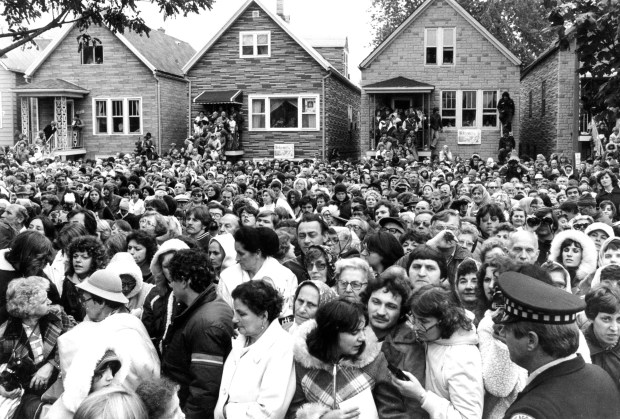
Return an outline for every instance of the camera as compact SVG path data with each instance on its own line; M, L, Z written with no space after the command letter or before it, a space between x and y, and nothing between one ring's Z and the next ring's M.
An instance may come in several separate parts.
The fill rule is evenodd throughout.
M540 226L541 222L541 219L535 216L531 215L527 217L526 222L529 227L536 227Z

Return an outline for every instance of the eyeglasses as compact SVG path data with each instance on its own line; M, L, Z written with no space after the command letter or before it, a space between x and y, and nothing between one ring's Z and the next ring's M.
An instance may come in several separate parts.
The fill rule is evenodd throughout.
M89 301L93 300L93 298L84 298L84 296L82 295L80 295L79 298L80 303L83 305L87 303Z
M582 231L586 229L591 224L587 223L577 223L579 224L574 224L573 227L574 230L578 230Z
M315 267L317 271L323 271L327 268L327 264L323 262L317 261L318 262L310 263L306 263L306 268L308 271L312 271Z
M428 227L430 226L430 221L414 221L413 224L414 226L421 227L421 226Z
M381 229L381 231L386 232L388 232L392 234L401 234L404 232L397 228L387 228L385 227Z
M341 280L337 280L337 282L338 286L345 290L350 286L352 290L357 291L361 290L361 288L368 284L366 282L362 282L356 281L348 282Z
M454 233L458 232L459 230L459 228L455 226L449 225L439 225L435 224L433 227L434 229L439 231L448 230Z

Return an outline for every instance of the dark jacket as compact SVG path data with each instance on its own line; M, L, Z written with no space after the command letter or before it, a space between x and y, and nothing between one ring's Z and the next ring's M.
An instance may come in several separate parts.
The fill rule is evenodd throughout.
M304 266L304 259L303 254L294 259L290 260L283 263L283 265L294 273L297 278L297 283L300 284L305 281L310 279L309 275L307 271Z
M620 391L620 341L615 347L608 349L602 347L596 337L595 337L592 324L588 322L582 330L590 351L592 363L599 366L609 374Z
M336 198L335 193L332 199L333 203L338 207L339 211L339 217L348 220L351 218L351 213L352 203L348 195L346 197L344 201L338 201Z
M171 289L161 284L156 284L147 295L143 307L142 321L153 343L161 357L161 342L166 330L166 325L168 317L168 307L172 306L172 313L170 318L174 318L185 308L183 304L178 302L174 297Z
M425 346L417 341L414 330L408 322L404 322L398 324L390 334L388 334L382 344L382 351L387 360L388 364L410 373L416 377L420 383L425 383L426 355ZM421 403L411 399L405 399L407 404L408 418L424 418L428 417L428 413L421 407Z
M217 296L215 285L211 284L193 303L173 319L167 334L164 338L162 372L180 384L179 398L187 419L207 419L212 418L217 401L225 359L232 349L233 323L233 311L223 299Z
M544 371L528 384L506 412L504 419L524 417L519 415L528 415L537 419L578 418L620 418L620 394L609 375L602 369L596 365L586 364L579 354L576 358L563 362Z

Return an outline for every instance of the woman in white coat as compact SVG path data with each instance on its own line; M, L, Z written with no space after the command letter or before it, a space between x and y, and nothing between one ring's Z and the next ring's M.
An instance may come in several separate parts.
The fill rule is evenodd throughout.
M249 418L283 419L295 392L295 372L293 358L293 338L279 325L278 316L282 309L283 300L279 293L267 282L258 280L241 283L232 293L235 314L233 320L236 324L240 335L233 342L232 350L225 362L217 405L214 414L215 419L237 419Z
M413 398L421 403L423 409L427 411L431 419L482 418L484 393L481 356L477 346L478 338L473 322L473 315L459 306L451 292L438 286L428 285L417 291L412 298L411 305L418 339L426 343L426 381L423 386L412 374L405 373L411 381L404 381L393 378L394 383L403 396Z
M218 285L218 292L229 305L234 308L231 293L239 284L252 280L264 280L270 283L277 289L284 300L284 305L280 317L283 322L293 321L293 312L292 308L294 295L297 285L297 278L293 272L278 262L274 257L279 251L279 240L277 234L271 229L264 227L248 227L244 226L234 233L236 257L238 263L222 271Z

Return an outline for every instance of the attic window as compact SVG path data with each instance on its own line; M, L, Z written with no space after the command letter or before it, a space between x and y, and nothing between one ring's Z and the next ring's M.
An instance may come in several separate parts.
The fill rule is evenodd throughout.
M252 18L258 18L259 16L259 11L252 11Z
M240 46L239 45L240 53L240 57L244 58L259 57L269 57L271 52L270 43L271 39L271 35L270 31L255 31L251 32L239 32Z
M99 44L95 45L83 47L81 53L81 64L103 64L103 46Z
M425 28L425 65L453 65L455 62L455 28Z

